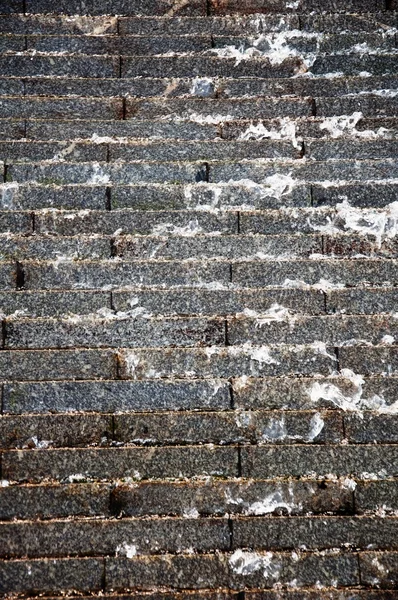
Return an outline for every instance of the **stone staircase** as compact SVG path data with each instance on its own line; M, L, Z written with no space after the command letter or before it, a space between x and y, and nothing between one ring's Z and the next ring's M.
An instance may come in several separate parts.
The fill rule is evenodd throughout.
M0 592L5 598L73 595L124 600L395 600L398 586L398 287L398 25L396 0L84 0L0 0L0 152L4 182L0 187L1 432L0 543Z

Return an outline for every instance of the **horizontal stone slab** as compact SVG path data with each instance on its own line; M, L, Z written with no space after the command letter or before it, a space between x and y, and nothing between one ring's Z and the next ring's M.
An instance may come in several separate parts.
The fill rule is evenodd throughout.
M110 442L113 436L113 424L111 416L99 415L50 415L4 416L0 422L1 440L0 445L2 449L21 448L76 447L90 445L105 445Z
M142 161L127 163L66 163L61 162L45 163L24 163L8 165L7 174L9 182L29 182L60 186L68 184L105 184L164 183L196 183L207 180L207 172L206 165L202 163L174 163L156 162L146 163Z
M163 122L148 120L131 120L126 121L92 120L37 120L26 121L27 138L41 140L52 139L79 139L86 138L95 143L109 143L116 144L121 137L120 143L126 139L132 141L136 138L160 138L184 140L211 140L219 137L220 125L209 123L199 123L188 121L175 122L169 121ZM68 92L87 93L93 96L95 91L90 79L90 84L86 84L89 89L70 89L72 84L68 83ZM44 79L40 84L42 93L52 92L45 85L51 83ZM104 80L103 84L107 91L113 92L110 80ZM156 92L155 83L152 79L152 87L148 88L148 95L152 95ZM130 95L135 84L130 82L127 87ZM83 86L84 80L75 80L73 84L79 83ZM114 90L119 96L122 90ZM53 85L61 80L52 80Z
M356 159L375 159L394 158L397 154L398 140L379 140L376 145L374 140L370 141L362 140L351 140L348 145L346 141L330 140L327 141L312 141L305 144L306 151L306 155L315 160L323 160L343 158Z
M297 14L284 15L283 21L279 15L268 14L265 19L250 15L212 17L208 15L206 19L191 16L187 19L176 17L170 17L166 19L151 17L144 19L137 17L119 17L119 30L121 35L155 35L161 33L165 35L176 35L201 34L205 33L229 35L234 34L239 35L244 31L249 34L257 35L261 33L273 31L277 32L292 29L299 29L299 20ZM10 16L6 22L12 21Z
M371 481L359 482L355 490L355 501L356 511L360 514L378 512L382 511L388 513L394 513L398 508L398 484L397 480Z
M232 213L216 214L203 211L146 211L142 212L121 209L112 211L95 211L63 212L52 211L37 214L35 220L35 232L40 233L77 236L90 234L107 235L112 235L116 233L116 244L121 234L169 236L169 234L189 236L208 233L219 234L229 234L238 233L238 220L236 214ZM149 253L139 253L133 258L157 257L152 247ZM157 241L162 245L167 237Z
M18 162L29 162L33 161L37 162L49 160L60 160L64 159L76 162L81 161L103 161L107 160L107 149L104 145L74 142L69 144L68 142L37 142L16 141L12 142L0 142L0 156L3 161L7 163Z
M57 350L48 351L5 351L0 353L0 379L4 381L21 380L42 380L111 379L116 377L116 357L114 352L110 350ZM8 400L11 408L14 402L18 403L18 399L11 394Z
M83 6L79 0L61 0L59 4L55 7L52 5L51 0L27 0L26 13L38 13L65 14L76 15L80 14L89 15L104 15L114 14L118 15L161 16L206 16L206 5L205 0L194 0L190 2L189 6L184 3L176 6L173 0L132 0L103 0L100 5L94 0L88 0Z
M381 286L390 286L392 281L396 280L397 265L395 260L375 260L371 259L339 260L330 260L320 261L302 260L255 262L237 262L232 265L232 282L243 287L259 287L276 285L289 288L302 287L319 284L318 287L326 291L332 287L368 285Z
M361 345L375 345L383 343L385 336L390 335L394 338L398 338L398 319L387 315L361 316L334 315L310 317L298 314L293 311L285 311L285 315L275 319L266 312L263 320L260 316L252 318L237 318L228 320L228 343L233 346L248 342L254 344L313 344L318 340L331 347L339 347Z
M85 119L89 114L91 119L121 119L123 114L122 99L69 98L12 97L10 98L0 98L0 104L2 117L23 118L43 118L62 119L64 118ZM30 65L32 59L27 59ZM20 72L18 68L15 72Z
M381 208L393 202L396 197L398 187L392 182L381 182L361 184L360 182L354 183L345 182L328 185L311 185L312 191L314 206L318 206L335 205L341 203L342 197L348 201L351 206L363 208Z
M23 519L36 519L63 518L74 516L109 516L109 508L110 486L106 484L98 484L79 483L75 484L51 485L47 484L35 486L28 485L8 486L0 488L0 520Z
M9 139L16 140L21 139L25 137L25 121L19 120L0 119L0 139ZM11 93L18 95L23 94L23 89L18 89L15 85L15 89L6 89L5 92L6 94ZM3 86L0 80L0 95L3 91ZM23 85L22 80L20 83L22 87Z
M157 119L166 117L171 120L182 119L191 120L195 122L221 122L239 119L244 119L284 117L312 116L312 103L310 99L292 98L258 98L254 103L252 99L239 98L233 99L193 98L183 99L175 98L168 100L162 98L146 99L139 99L131 98L126 100L126 119ZM223 75L217 71L221 68L220 59L206 59L215 62L214 66L218 76ZM150 64L156 64L155 60L164 62L171 59L161 58L153 59L152 57ZM245 76L251 76L247 71L248 68L245 61ZM188 74L180 76L192 77L191 69ZM223 63L230 64L229 59L223 59ZM257 76L260 65L256 64ZM164 75L165 64L161 69ZM141 72L142 77L146 74Z
M371 117L396 116L396 100L395 96L396 90L394 86L390 98L387 94L384 98L382 93L379 95L370 93L362 95L358 97L332 98L321 97L315 99L316 109L316 115L321 116L332 117L338 115L349 115L356 111L360 111L366 117ZM375 74L380 73L378 65L375 65ZM393 66L398 59L398 56L391 60ZM371 68L368 66L362 65L364 69ZM390 72L393 73L393 67ZM383 57L375 57L381 59Z
M342 348L339 351L340 367L350 369L356 372L361 371L364 375L373 374L382 375L382 376L398 374L398 346L371 348L373 347L366 347L366 352L359 353L355 346Z
M39 35L30 35L26 36L26 50L36 50L40 52L55 52L78 53L89 55L135 55L140 56L165 54L173 52L178 53L197 53L211 49L211 37L203 30L202 34L178 36L177 35L139 36L124 35L120 37L113 35L86 36L54 35L49 36ZM7 36L12 50L15 40L19 40L19 36ZM6 43L5 36L0 39L0 49L3 38Z
M345 431L345 435L350 442L357 443L398 443L398 430L397 426L398 420L398 414L381 414L365 413L364 415L350 414L345 415L344 419Z
M3 477L12 481L40 482L44 479L60 480L72 483L74 479L115 479L131 477L138 480L152 478L158 479L200 476L234 477L238 476L238 453L235 447L226 448L198 446L187 446L183 447L91 449L74 449L22 450L8 451L3 454L2 473Z
M102 589L102 580L104 568L104 560L92 558L78 559L50 560L45 559L37 561L18 560L14 561L1 561L0 566L0 592L4 594L23 592L28 589L34 593L51 592L62 592L66 590L75 590L83 592L98 591Z
M338 72L348 76L353 76L358 75L363 72L369 72L374 75L391 74L396 74L396 68L398 56L394 54L369 54L349 55L345 54L339 55L332 55L318 56L315 60L314 64L310 67L309 72L315 75L319 75Z
M242 312L246 309L256 310L260 311L274 304L278 304L310 314L324 314L324 295L319 290L281 289L225 290L202 290L181 288L177 290L146 290L116 291L112 293L112 302L116 311L126 311L131 310L133 306L142 307L149 313L162 315L190 315L194 314L205 315L229 315ZM0 307L2 297L0 294Z
M33 228L32 217L29 213L21 211L0 211L0 231L6 234L10 233L19 234L24 234L24 235L32 233ZM5 192L7 195L7 184L3 184L4 186Z
M257 184L267 183L267 178L280 176L291 177L293 172L295 180L328 185L334 181L349 180L360 182L366 180L376 180L394 179L398 172L398 163L395 159L375 160L338 159L331 161L289 161L282 161L254 161L222 163L215 162L210 164L209 183L219 183L227 181L231 183L244 179L248 179Z
M318 346L298 346L294 347L282 346L256 346L249 343L241 346L214 347L195 349L169 348L165 349L147 348L120 351L120 375L124 378L136 378L140 379L174 377L184 378L188 377L209 378L218 377L222 378L260 376L280 376L292 374L301 375L309 375L315 373L327 375L336 367L336 359L331 349L320 352Z
M96 381L32 383L13 383L4 385L3 402L3 414L45 413L92 412L108 413L142 411L203 410L227 410L230 406L230 392L228 382L213 379L209 381L123 381Z
M303 12L343 12L348 11L357 12L375 11L380 10L380 3L376 0L350 0L343 6L334 0L326 0L321 8L316 0L300 0L299 6L293 5L287 0L273 0L265 5L259 0L210 0L210 14L230 14L241 13L245 14L250 13L268 13L279 12L281 13L294 11Z
M71 521L16 523L0 524L0 531L5 543L0 551L0 556L9 558L28 557L32 558L70 556L123 556L131 547L135 547L137 554L156 554L166 551L174 553L186 551L191 548L197 551L230 550L230 534L227 520L223 518L213 519L164 519L146 520L129 519L105 521L95 520L75 522Z
M94 313L101 309L107 308L111 309L111 297L109 292L76 291L68 292L62 291L60 292L56 291L52 292L40 291L32 292L19 290L17 291L0 292L0 312L6 316L10 316L18 310L18 314L33 317L52 317L70 314L77 314L81 315Z
M87 186L65 186L61 187L54 185L38 185L32 184L20 185L16 182L3 185L2 193L0 197L0 206L2 210L37 210L50 208L67 209L105 210L108 202L105 185L101 186L85 185Z
M225 160L232 156L236 159L255 158L301 158L300 150L294 148L291 143L280 140L248 141L232 142L220 140L214 141L186 141L182 143L165 141L152 141L145 144L141 143L129 144L110 144L109 149L109 161L156 160L164 161L173 160L189 161L210 160ZM396 156L390 154L394 149L393 142L390 142L390 153L385 152L383 156Z
M329 587L332 583L341 586L356 585L359 581L356 555L342 554L323 556L307 553L300 554L298 561L289 554L275 553L274 555L239 551L233 554L227 555L178 556L136 557L132 559L120 558L110 558L107 562L107 588L116 589L135 588L152 589L161 585L173 589L204 589L221 588L244 589L272 588L275 583L288 583L293 576L298 587L312 586L316 583ZM257 566L252 570L249 566L249 573L245 567L246 560L255 561ZM266 565L265 572L263 567L258 565Z
M5 348L60 348L87 347L91 348L108 347L115 348L119 347L186 346L223 345L225 338L225 325L222 319L188 318L168 318L160 320L153 319L128 317L119 319L86 317L79 315L64 319L30 319L6 320L5 325Z
M340 446L314 446L309 454L307 446L278 446L273 448L261 447L242 447L242 475L246 477L263 478L286 477L321 477L331 473L337 476L353 476L360 479L366 479L370 473L375 473L378 478L397 477L397 468L394 463L398 457L398 447L391 445L372 445Z
M381 403L385 410L396 401L398 381L396 377L364 377L359 385L354 371L326 378L315 377L274 379L270 378L237 378L232 382L235 407L240 409L295 410L309 410L329 408L340 408L344 407L348 410L361 410L357 415L362 415L364 408L362 403L369 401L376 396L381 399ZM345 351L345 349L339 349L339 360ZM363 356L365 352L356 349L356 353ZM339 363L341 368L347 368L346 364ZM328 389L331 394L325 394ZM320 352L324 351L320 346ZM367 353L369 348L365 348Z
M327 14L329 13L310 15L300 14L300 22L303 31L325 31L338 34L343 31L358 32L365 32L384 31L392 28L396 26L397 18L395 12L385 11L381 12L377 10L368 13L360 11L352 13L350 12L338 14Z
M398 523L398 519L394 518L354 517L312 517L306 518L289 516L275 519L257 517L237 518L233 520L233 548L252 547L261 550L284 550L297 548L297 539L308 549L316 550L322 548L352 548L365 550L370 547L376 549L395 549L397 545L396 538Z
M94 17L88 16L69 16L49 14L32 14L24 15L22 10L21 14L3 15L0 18L1 30L5 33L24 34L71 35L84 35L117 34L117 23L118 19L107 15Z
M207 263L199 261L184 262L178 261L120 261L110 260L108 261L79 261L79 265L71 261L58 264L56 269L51 262L43 263L25 261L24 265L25 275L25 289L30 290L73 289L98 289L106 291L131 286L136 287L149 285L162 286L192 286L206 289L228 284L230 280L230 270L227 262L214 263ZM10 271L16 267L12 266L7 267ZM4 264L4 272L6 272L6 264Z
M122 63L121 77L128 78L141 76L146 77L190 77L264 77L279 78L290 77L300 72L302 61L298 58L288 58L280 64L271 64L268 58L256 58L238 62L233 58L222 58L205 55L199 56L177 56L133 57L124 57ZM303 107L307 104L308 110L299 114L309 114L310 100L296 104ZM389 72L385 67L382 72ZM68 70L62 64L64 71Z
M10 76L17 74L20 76L53 76L90 77L117 77L119 73L119 61L117 57L107 56L98 56L90 57L90 60L85 59L84 56L49 56L45 54L33 54L33 50L32 53L27 52L21 55L14 55L0 56L0 68L3 75Z
M86 235L70 237L35 236L27 237L6 235L0 238L0 261L5 261L16 260L20 261L29 260L54 260L57 265L59 261L75 261L87 259L110 259L112 255L111 239L104 237L93 237Z
M300 481L278 482L254 480L234 480L220 481L214 480L204 485L199 482L178 483L168 482L144 482L136 484L122 484L115 487L111 494L111 513L115 516L129 516L134 517L162 515L179 516L191 512L200 516L234 514L272 514L279 515L284 514L327 513L351 513L353 509L353 493L343 482L330 482Z
M140 445L214 443L218 445L236 443L313 443L336 443L343 439L343 425L340 416L335 413L293 412L250 412L231 411L219 413L173 413L130 415L116 415L114 421L116 442Z
M15 262L1 263L0 261L0 290L16 290L18 286L19 281L18 272L18 267Z
M138 185L116 185L111 188L111 201L112 209L131 208L138 210L184 209L197 210L237 210L241 211L259 209L279 208L281 203L280 191L272 186L272 182L261 184L255 184L249 181L240 181L228 183L210 184L204 182L187 186L179 185L144 184ZM301 183L290 187L287 180L283 195L283 202L285 207L296 206L311 206L310 186Z
M397 305L398 299L398 290L394 288L374 289L365 288L363 289L354 289L338 290L327 292L326 301L326 309L328 313L362 314L371 314L392 313Z
M337 97L341 97L350 94L370 93L388 89L397 90L397 77L393 75L385 75L379 76L375 74L365 78L358 76L329 78L321 75L315 78L276 78L268 79L259 77L245 78L229 78L217 83L218 97L241 97L246 95L254 97L260 96L281 97L288 95L302 97L312 97L318 100L323 97L333 100ZM297 130L300 134L311 127L313 121L298 124ZM362 98L358 97L355 101L360 102ZM335 39L339 39L342 37L340 33ZM342 102L349 98L341 98Z
M182 260L199 258L204 259L254 259L264 257L275 259L284 254L300 257L307 257L322 250L321 236L279 236L227 235L215 235L210 234L179 237L175 236L151 237L117 236L113 244L114 255L130 260L144 258L154 258L171 260L182 259ZM188 222L195 225L204 222L204 218ZM221 227L230 224L218 218ZM233 219L229 228L233 229ZM174 224L177 219L173 218L172 223Z

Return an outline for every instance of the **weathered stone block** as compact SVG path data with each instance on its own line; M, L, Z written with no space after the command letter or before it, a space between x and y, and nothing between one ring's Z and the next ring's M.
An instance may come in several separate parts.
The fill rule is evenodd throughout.
M0 352L0 380L33 380L94 379L111 378L116 376L116 365L115 354L109 350L95 350L74 349L68 350L31 351L27 350L19 351L6 351ZM17 401L9 396L10 403Z
M0 592L6 594L22 592L37 593L51 593L71 590L93 592L101 590L102 586L102 579L104 567L103 560L92 558L85 558L81 559L66 559L60 560L56 559L31 561L27 560L0 561Z
M71 482L74 478L110 479L133 478L138 480L152 478L157 479L202 476L233 477L238 476L238 457L237 448L233 447L226 448L199 446L186 446L182 447L138 448L84 449L19 450L4 452L2 476L12 481L40 482L45 478Z
M22 519L35 519L64 518L74 516L109 516L109 510L110 484L96 484L79 483L75 484L51 485L47 484L35 486L25 485L0 487L0 516L1 520Z
M12 414L80 411L87 412L120 412L143 411L227 409L230 405L229 388L228 383L213 379L212 381L110 381L98 382L92 381L52 383L24 383L4 384L3 412ZM101 375L106 378L106 372L104 368Z

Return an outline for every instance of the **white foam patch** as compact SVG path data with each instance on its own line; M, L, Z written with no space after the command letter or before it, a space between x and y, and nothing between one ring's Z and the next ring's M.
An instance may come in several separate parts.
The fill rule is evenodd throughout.
M193 220L189 221L187 225L183 226L178 226L171 223L164 223L155 225L152 230L152 235L168 235L193 236L198 235L204 233L203 228L199 225L198 218ZM215 233L221 233L219 232L212 232Z
M266 139L277 140L290 140L295 148L300 148L301 146L302 139L297 139L296 134L296 123L288 117L280 119L278 128L273 128L267 129L261 121L255 126L252 122L250 125L239 137L239 139L246 140L262 140Z
M3 209L14 209L14 199L18 192L19 186L18 182L9 182L0 184L1 201L1 205Z
M351 369L342 369L341 374L337 377L347 380L352 384L353 390L352 395L345 395L337 385L329 382L314 382L307 392L310 397L312 402L316 403L322 400L327 400L343 411L360 412L360 411L369 410L384 414L398 414L398 400L391 404L387 405L383 396L375 395L367 399L363 397L363 387L365 381L362 375L356 374Z
M124 542L116 547L116 556L124 556L128 558L132 558L137 555L137 549L136 545L127 543L128 542Z
M244 317L248 317L253 319L256 321L256 325L260 327L275 322L288 322L292 330L299 316L291 310L276 303L271 305L269 309L261 313L246 307L243 312L235 314L237 318Z
M342 115L325 118L323 122L318 126L322 130L326 130L335 139L348 136L353 137L369 139L375 139L385 137L389 134L389 130L385 128L381 127L376 131L370 130L365 130L361 131L356 128L357 124L363 119L363 112L355 112L351 115Z
M278 418L271 418L267 427L263 429L261 436L263 441L270 442L289 440L303 440L307 442L313 442L315 438L319 436L324 427L324 421L319 413L316 413L311 419L309 432L305 435L292 435L288 433L285 421L285 416Z
M315 62L318 46L323 34L319 33L311 33L298 30L289 30L276 33L261 34L256 38L249 38L250 46L247 47L243 44L239 46L231 45L219 48L213 48L207 52L211 54L226 58L235 58L235 67L245 60L249 60L255 58L264 58L268 59L271 65L281 65L286 59L299 58L301 65L297 72L306 72L311 65ZM316 41L316 51L301 53L288 43L293 39L311 39Z
M91 177L87 180L87 184L105 184L110 182L110 176L104 173L104 172L99 163L95 162L91 165L93 170Z
M242 575L250 575L262 569L264 579L265 578L271 578L276 580L279 576L280 570L280 566L273 558L273 553L269 552L262 554L254 552L248 552L238 549L229 557L229 564L235 574Z

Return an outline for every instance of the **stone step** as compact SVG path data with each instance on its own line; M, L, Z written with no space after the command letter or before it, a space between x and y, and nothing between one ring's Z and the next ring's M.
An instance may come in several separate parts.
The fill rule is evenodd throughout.
M0 218L4 219L2 229L23 233L32 233L31 221L26 211L46 209L54 209L78 211L85 210L111 210L132 209L136 211L193 210L231 210L248 211L280 208L283 196L283 207L311 207L311 197L314 206L335 206L345 200L353 207L382 209L395 201L397 192L397 184L392 180L381 180L368 183L339 181L311 185L300 183L293 185L288 178L279 190L270 183L255 184L251 181L214 184L187 185L171 184L101 185L76 185L56 186L52 184L21 184L15 183L0 184ZM17 216L15 211L20 211Z
M0 293L0 310L2 318L25 317L67 317L71 315L106 317L120 318L123 312L132 315L143 313L154 316L230 316L238 314L256 315L265 322L268 316L270 322L279 316L293 311L308 315L316 315L340 313L348 315L394 313L398 292L396 288L373 288L339 289L324 292L318 289L284 288L235 289L219 290L188 288L180 288L176 290L152 289L143 289L139 287L124 291L107 292L103 291L4 291Z
M197 598L215 598L212 594L199 594L200 590L219 589L239 590L243 587L248 590L255 590L262 587L272 588L276 581L287 587L293 576L298 587L316 591L321 584L325 589L336 584L350 588L349 593L339 592L341 598L348 599L353 587L360 585L359 566L361 570L361 581L369 587L378 573L374 560L380 561L386 571L395 573L398 556L396 552L336 552L331 555L325 553L301 552L298 559L289 552L275 552L271 560L268 552L255 553L260 564L266 564L268 569L265 577L262 570L256 570L249 575L241 570L241 561L249 559L253 553L238 551L234 553L203 554L199 556L186 554L174 555L135 556L131 559L124 556L104 558L69 558L1 561L2 588L13 594L25 590L29 586L38 594L45 592L56 594L68 589L84 593L107 592L132 590L136 588L155 589L162 587L170 592L165 598L187 598L186 594L175 594L174 589L195 588ZM395 582L387 573L379 578L385 588ZM248 592L248 599L255 599L257 594ZM388 592L382 592L388 600L394 597ZM102 585L104 572L106 576L106 586ZM157 597L155 593L147 596L152 600ZM267 598L273 597L265 592ZM123 596L113 596L119 599Z
M34 35L118 35L142 35L146 36L161 35L196 35L200 34L241 35L243 30L246 34L257 35L268 32L277 32L289 30L302 30L308 32L325 32L338 34L347 31L354 33L366 32L371 33L387 33L395 28L397 24L396 13L388 11L383 12L349 13L296 14L292 12L288 14L267 14L219 16L210 16L205 19L193 16L183 17L173 16L165 18L152 16L138 17L108 16L59 15L51 14L1 14L0 19L0 28L3 33Z
M385 411L385 416L378 410L377 415L388 417L388 409L394 414L398 384L397 371L386 376L382 372L377 376L365 374L358 386L358 378L354 372L346 371L346 375L335 373L331 376L332 359L310 347L299 347L299 352L323 371L324 378L319 372L315 377L304 361L296 358L290 369L288 364L280 368L280 376L241 376L232 370L231 383L221 378L183 379L176 378L116 380L115 369L106 371L113 380L97 381L100 377L87 373L91 380L79 381L51 381L51 366L57 358L73 365L73 353L67 350L45 351L4 351L10 355L20 356L26 363L26 370L21 364L19 380L4 383L4 415L60 414L67 413L131 413L140 412L218 410L225 411L231 408L231 390L235 409L239 411L263 410L308 411L346 408L359 411L352 414L365 418L367 403L377 394ZM378 368L382 361L394 357L393 350L373 348L373 365ZM80 351L82 355L96 357L115 355L116 351L104 350ZM344 362L344 369L356 361L348 349L340 349ZM29 381L29 373L41 367L42 381ZM294 354L294 349L284 347L284 357L291 358ZM204 350L189 350L199 356ZM124 359L126 352L120 352L120 361ZM365 395L363 400L356 395L360 392ZM330 394L321 392L333 390L331 401ZM366 369L370 371L371 362L369 360ZM326 347L326 352L334 351ZM49 362L44 361L47 354ZM266 371L270 367L261 367ZM358 349L353 349L358 355Z
M262 131L262 125L248 125L238 139L224 140L170 140L122 140L115 138L97 137L94 133L91 139L73 141L69 143L65 141L0 141L0 159L7 164L13 164L31 162L58 162L64 160L71 162L101 162L120 163L136 161L204 161L208 160L221 161L232 157L236 160L243 159L300 159L304 155L312 160L323 161L345 158L363 160L396 158L398 140L384 139L384 130L356 130L350 125L346 126L347 119L342 119L340 126L336 119L332 122L318 123L318 128L322 130L327 127L332 136L344 138L300 142L293 128L290 132L290 139L273 139L266 129L265 139L258 139L257 131ZM340 134L344 128L348 130L346 136ZM350 129L354 134L349 134Z
M239 34L225 35L215 32L210 36L204 27L201 34L175 35L157 35L147 36L125 35L121 36L113 35L86 36L82 35L32 35L6 34L0 35L0 53L12 52L77 53L88 55L113 55L130 56L161 55L170 53L183 54L201 53L212 50L217 54L218 50L233 46L241 52L254 49L260 56L271 56L274 61L275 51L272 46L281 33L262 34L256 40L251 36ZM314 53L318 54L351 53L355 54L392 52L396 47L395 37L393 30L389 35L378 33L348 33L330 34L301 32L297 30L286 31L285 48L292 55Z
M89 520L49 522L5 523L0 525L0 530L8 541L2 549L2 558L80 556L120 556L117 540L131 537L142 541L137 550L138 556L161 554L165 552L176 553L186 553L191 547L196 552L225 551L230 549L228 521L222 518L203 517L201 520L175 517L150 520L125 518L120 520ZM343 540L346 535L346 546L365 550L370 546L376 550L397 547L396 540L398 521L395 517L380 517L354 516L345 518L329 516L313 516L306 519L299 517L282 517L275 519L260 517L237 517L232 520L235 541L234 548L249 547L248 538L252 535L258 549L287 550L294 548L293 537L288 525L292 525L309 550L329 548L344 547Z
M223 447L202 446L147 448L59 449L37 450L11 450L3 453L3 475L7 480L14 481L38 483L44 480L73 482L75 476L84 473L83 477L88 480L103 480L124 478L139 479L156 479L171 478L180 479L197 476L238 477L238 448L233 446ZM289 477L301 477L310 476L316 471L320 476L334 473L338 476L351 476L363 478L362 474L384 470L387 476L394 476L398 450L396 445L359 445L314 445L309 453L307 445L248 446L241 449L242 459L242 476L260 478Z
M344 96L352 94L371 94L392 95L397 89L397 78L393 75L386 75L361 77L355 76L346 76L306 78L263 78L257 77L219 77L173 78L161 77L105 78L59 77L55 79L35 77L0 77L0 95L5 96L50 96L103 97L115 96L126 97L154 97L158 96L171 97L187 96L196 97L238 98L248 96L285 97L283 96L329 97Z
M153 318L146 316L140 318L129 316L72 315L65 318L33 319L20 316L8 318L3 321L3 349L98 348L140 348L128 355L130 363L135 365L133 373L145 378L150 370L160 377L172 374L182 377L188 373L201 377L200 362L195 366L195 353L191 358L193 364L191 369L186 365L186 372L177 371L176 366L168 372L166 358L170 346L189 347L212 346L201 351L200 355L208 364L207 368L217 372L217 364L237 356L239 361L248 362L247 357L258 362L260 368L263 360L266 366L272 365L270 369L278 369L279 362L272 352L265 350L261 360L261 349L267 344L279 345L283 352L283 346L315 346L320 340L329 347L338 348L361 346L378 346L398 339L398 319L392 315L358 316L335 315L319 316L306 316L281 306L275 319L272 309L253 318L242 316L229 318L227 323L220 317L171 317ZM154 358L149 348L169 348L166 352L154 350ZM229 377L223 373L216 373L218 377ZM229 345L223 349L226 338ZM155 361L158 353L159 362ZM277 349L276 356L280 355Z
M361 570L361 583L371 585L378 572L373 561L380 559L384 569L395 572L397 560L397 552L337 552L331 556L306 552L301 553L298 560L288 552L276 552L271 560L267 552L256 553L256 557L261 564L267 564L267 576L257 570L249 576L245 571L242 575L239 564L253 553L238 551L234 553L203 554L198 557L187 554L175 555L135 556L132 560L121 556L117 558L83 558L20 560L3 561L0 567L5 589L15 593L26 588L29 584L38 594L44 590L57 594L68 588L82 592L103 590L102 577L106 573L105 593L117 589L121 592L137 588L155 589L167 583L165 598L187 598L186 593L176 595L173 590L180 589L185 585L199 591L195 595L199 598L214 598L214 595L198 593L214 588L238 590L243 587L248 590L248 598L255 600L257 592L249 592L265 586L271 589L277 580L283 585L288 585L292 576L300 589L304 587L316 593L317 586L329 587L333 585L345 586L351 591L339 593L342 599L347 599L360 582L358 564ZM392 577L386 574L379 579L384 587L391 585ZM383 592L388 600L394 597L387 591ZM271 599L272 595L265 592L265 597ZM154 600L157 593L147 597ZM293 598L290 593L284 598Z
M112 255L112 248L111 239L107 237L91 236L80 235L73 237L65 237L61 238L50 236L37 236L23 237L6 234L0 236L0 261L6 261L15 260L19 261L26 260L52 260L59 262L64 260L75 261L86 259L109 259Z
M259 288L272 286L288 288L302 288L306 289L310 286L326 291L343 287L371 286L376 287L390 287L396 278L397 265L395 260L367 259L356 258L351 260L334 259L318 261L314 260L298 259L242 261L184 261L147 260L137 261L110 260L106 261L90 261L44 262L26 261L18 267L15 263L0 263L2 274L2 291L16 289L18 280L22 283L25 290L62 290L75 289L86 290L95 289L108 291L113 289L146 286L178 287L183 286L196 287L201 289Z
M83 291L12 291L0 293L0 310L3 318L18 315L28 317L52 317L74 315L112 315L112 309L115 317L124 312L130 314L144 312L153 315L175 316L214 315L234 315L248 309L256 311L264 311L276 304L308 314L323 314L325 310L325 296L320 290L282 289L223 290L198 290L194 288L181 288L177 290L151 289L147 290L133 289L128 291L99 292ZM392 312L397 290L380 290L357 290L356 304L360 313L375 312L375 304L380 296L386 297L379 312ZM331 313L343 311L350 300L348 295L331 293L329 301ZM348 290L353 296L355 290Z
M141 413L117 415L55 415L3 416L1 428L2 434L1 449L24 448L106 446L134 445L139 446L177 445L208 443L222 445L234 443L312 443L337 443L343 439L343 417L335 411L320 412L310 411L252 411L243 413L233 410L228 411L206 412ZM372 414L368 421L371 429L377 434L375 439L386 443L396 441L397 436L393 429L397 417ZM350 423L353 437L347 436L348 442L357 442L357 433L355 423L352 419ZM384 420L390 426L384 434L376 431L378 420L381 425Z
M58 98L22 97L17 96L13 97L3 97L0 101L0 105L2 113L2 117L20 118L57 119L61 119L73 117L75 119L85 119L88 115L94 119L122 119L123 115L123 100L118 98L103 99L89 98Z
M86 162L77 163L62 161L55 161L40 163L16 163L7 165L6 183L36 183L60 186L72 184L103 185L121 185L144 183L193 184L203 182L236 184L243 183L252 187L252 193L259 192L256 184L266 184L269 189L267 195L280 198L297 183L319 183L325 186L342 181L360 182L366 181L370 183L379 181L386 183L397 178L398 164L395 159L369 160L339 159L324 161L261 159L253 160L247 159L234 162L174 162L136 161L120 163Z
M282 482L240 479L227 481L215 480L208 483L204 495L202 484L194 481L185 483L161 482L144 482L131 485L121 483L112 490L112 486L105 483L89 483L54 485L11 485L0 489L0 517L2 521L14 518L27 520L33 518L64 518L68 516L139 517L152 515L179 516L195 508L200 516L249 513L257 511L266 514L285 514L298 515L308 513L352 514L353 510L353 492L342 482L328 480L322 487L320 482L311 481L303 482L293 480ZM359 482L355 490L356 499L360 502L359 510L372 505L371 485ZM372 484L380 493L390 491L391 495L396 495L397 481L385 481ZM257 501L264 498L264 503Z
M4 163L54 161L67 160L73 162L124 162L137 160L146 161L168 161L172 160L191 161L205 160L210 156L215 160L225 160L232 156L237 159L242 158L301 158L301 146L295 149L290 141L278 140L255 140L227 141L223 140L209 141L184 140L183 142L175 141L159 141L155 140L112 143L103 142L100 138L92 141L67 143L63 142L46 142L20 141L0 142L0 158ZM386 156L390 147L394 152L394 142L384 142L385 151L380 153Z

